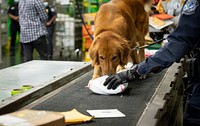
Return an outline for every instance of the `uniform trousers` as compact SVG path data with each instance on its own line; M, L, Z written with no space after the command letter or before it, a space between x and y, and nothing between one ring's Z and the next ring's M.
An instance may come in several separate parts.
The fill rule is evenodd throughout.
M12 55L12 57L15 53L15 48L16 38L17 32L20 33L20 28L19 24L13 23L11 23L10 30L11 37L10 50L10 55Z
M200 83L191 83L190 86L192 86L191 94L190 92L187 96L185 108L184 115L183 123L184 121L184 126L200 126Z

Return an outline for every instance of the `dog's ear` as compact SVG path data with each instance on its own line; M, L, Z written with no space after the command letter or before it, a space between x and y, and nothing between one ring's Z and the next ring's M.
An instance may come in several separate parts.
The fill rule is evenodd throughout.
M94 64L99 65L98 54L98 49L97 45L98 47L97 40L96 38L92 43L91 48L90 46L88 53L89 51L89 55L92 60L92 66L96 65Z
M120 61L121 59L120 64L121 65L125 65L129 62L128 61L131 50L128 44L128 41L127 40L123 40L123 42L121 42L121 47L123 48L120 48Z

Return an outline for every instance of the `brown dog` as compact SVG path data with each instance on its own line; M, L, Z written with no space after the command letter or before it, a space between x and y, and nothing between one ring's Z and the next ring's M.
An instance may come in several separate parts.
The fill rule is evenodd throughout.
M137 46L141 46L145 44L145 40L144 38L148 31L149 24L148 19L148 15L145 9L145 5L151 1L149 0L111 0L111 1L102 5L99 9L95 17L95 21L94 40L89 50L89 55L92 60L92 64L94 68L93 79L97 78L103 75L114 74L116 73L117 69L119 70L123 69L128 62L130 55L134 65L137 64L145 59L144 54L144 48L137 51L130 50Z

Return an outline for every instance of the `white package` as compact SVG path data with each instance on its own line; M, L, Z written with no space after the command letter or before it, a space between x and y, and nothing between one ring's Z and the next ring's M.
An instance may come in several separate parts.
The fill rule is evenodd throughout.
M93 92L97 94L101 94L106 95L116 94L124 92L124 90L128 87L128 83L120 84L115 90L111 89L108 90L106 85L105 87L103 84L108 76L109 75L104 75L106 76L102 76L93 80L90 80L87 86L85 87L87 87Z

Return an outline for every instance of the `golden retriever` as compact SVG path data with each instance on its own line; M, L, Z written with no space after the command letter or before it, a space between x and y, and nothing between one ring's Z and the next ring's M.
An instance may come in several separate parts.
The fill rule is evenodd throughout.
M145 10L145 4L149 4L150 0L112 0L107 3L101 5L95 17L94 24L94 39L91 46L89 50L89 55L92 61L92 66L94 67L94 71L92 79L98 78L99 77L105 75L115 74L118 70L124 69L124 67L128 62L130 56L134 64L138 64L145 59L144 54L144 49L136 50L130 50L137 46L141 46L145 44L145 40L144 38L148 31L149 23L148 14Z

